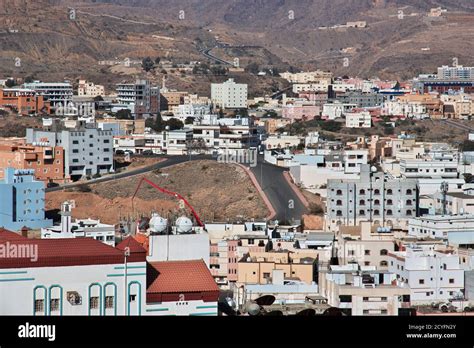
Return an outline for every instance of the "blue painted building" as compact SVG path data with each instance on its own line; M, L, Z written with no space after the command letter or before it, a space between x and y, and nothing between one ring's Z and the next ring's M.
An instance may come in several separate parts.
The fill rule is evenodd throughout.
M0 227L13 231L19 231L24 227L31 229L38 229L51 226L53 225L53 221L45 218L45 186L43 182L34 180L34 170L19 170L12 168L6 168L4 171L4 179L0 181Z

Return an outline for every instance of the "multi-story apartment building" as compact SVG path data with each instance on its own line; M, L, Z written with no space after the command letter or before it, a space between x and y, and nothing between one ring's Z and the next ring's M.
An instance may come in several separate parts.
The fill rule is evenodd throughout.
M230 79L225 82L221 83L215 83L211 84L211 99L215 106L225 109L240 109L247 108L248 90L247 84L239 84L234 81L234 79Z
M365 315L390 316L397 316L405 310L409 310L411 301L410 294L410 289L402 284L397 284L395 274L369 267L361 267L356 264L339 266L330 266L325 269L319 271L319 293L328 299L328 304L341 310L348 315L357 316Z
M372 118L369 112L365 111L361 112L345 113L346 122L345 127L348 128L371 128L372 124Z
M330 72L321 71L317 70L318 71L305 72L293 73L289 72L281 73L280 76L285 79L291 83L306 83L313 82L321 80L326 80L330 82L332 78L332 73Z
M17 169L34 169L34 174L36 179L41 181L59 183L64 182L64 149L60 146L43 146L40 144L30 145L26 145L14 143L6 144L0 144L0 177L3 177L3 168L10 167Z
M91 128L87 125L85 126L80 126L75 129L71 129L59 131L45 131L33 129L27 129L27 134L26 138L28 144L43 143L48 146L61 146L64 150L64 164L65 176L74 180L78 179L82 177L108 173L114 169L113 164L113 140L112 131L108 130L103 131L97 128Z
M393 179L386 177L384 173L371 173L369 165L363 165L361 169L360 178L355 180L327 180L327 213L326 220L327 228L333 231L337 229L339 225L350 225L357 226L362 221L369 221L376 225L398 228L406 228L409 219L417 216L418 196L417 180Z
M12 88L0 89L0 107L5 108L22 115L28 115L42 113L42 112L50 114L50 103L45 100L44 96L40 94L34 90L30 89Z
M440 302L447 301L460 293L464 288L464 271L461 269L459 257L454 251L444 247L438 248L432 245L413 245L406 248L406 251L402 251L389 253L390 258L389 271L396 274L397 280L410 288L410 295L412 304L430 304L434 302Z
M214 115L207 115L201 119L196 121L192 126L194 139L203 139L207 147L209 152L214 153L224 150L235 153L254 147L258 146L258 138L257 129L252 120L248 118L219 118Z
M431 158L426 158L424 159L405 159L400 161L400 175L404 178L410 179L433 178L458 178L458 163L452 159L450 160L438 160Z
M104 86L102 85L97 85L92 82L91 82L84 80L79 80L78 89L78 96L85 97L89 97L104 96L105 92Z
M45 218L45 183L35 180L33 170L25 170L10 168L4 169L4 178L0 182L0 194L2 198L0 202L0 226L13 231L19 231L24 227L32 229L37 229L53 225L51 220Z
M57 108L61 106L65 106L72 101L73 93L73 89L72 85L68 82L56 83L50 83L35 81L31 83L25 83L23 86L24 88L29 89L36 91L40 95L42 95L45 101L48 101L53 108Z
M474 215L430 215L416 218L410 220L408 231L409 235L422 239L439 239L447 241L451 245L469 245L474 244Z
M285 280L295 280L303 283L310 284L317 281L315 269L315 255L314 251L303 251L296 253L291 253L287 251L251 252L243 257L238 263L238 276L237 284L267 284L271 283L272 271L276 269L283 270Z
M117 99L120 104L127 105L130 107L136 119L144 118L146 116L152 116L158 113L160 109L160 89L151 85L150 81L146 80L137 80L133 83L121 83L116 85Z
M438 73L437 75L439 79L474 79L474 67L465 67L461 65L457 65L459 66L446 66L438 67Z

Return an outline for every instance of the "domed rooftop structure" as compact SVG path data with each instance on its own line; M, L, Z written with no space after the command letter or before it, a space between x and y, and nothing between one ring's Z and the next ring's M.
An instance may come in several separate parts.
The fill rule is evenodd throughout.
M188 233L192 230L193 224L193 223L189 218L185 216L180 216L176 221L176 227L177 233L181 234L184 233Z
M165 231L167 227L168 223L167 219L162 218L160 215L156 213L152 215L152 217L149 222L150 230L153 233L161 233Z

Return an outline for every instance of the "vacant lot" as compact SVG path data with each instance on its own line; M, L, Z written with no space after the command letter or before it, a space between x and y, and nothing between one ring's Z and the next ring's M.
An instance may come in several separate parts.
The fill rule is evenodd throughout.
M220 221L235 220L242 216L246 218L264 218L268 213L266 207L246 173L239 167L235 165L217 163L213 161L197 161L190 163L184 163L159 171L147 174L146 177L158 185L171 191L179 193L187 199L203 220L213 220ZM107 223L117 223L120 217L137 216L143 214L149 215L153 210L163 215L172 214L181 214L178 200L162 193L145 183L141 187L134 202L132 210L132 198L141 176L136 176L111 182L81 187L70 192L55 192L47 194L47 209L51 210L58 209L63 200L76 200L76 209L72 212L75 218L98 218Z

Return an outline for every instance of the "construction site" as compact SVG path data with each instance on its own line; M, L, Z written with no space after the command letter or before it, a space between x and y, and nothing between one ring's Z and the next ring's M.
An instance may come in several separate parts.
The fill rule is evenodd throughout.
M131 221L136 221L143 217L157 213L166 218L185 214L191 217L193 211L199 216L202 221L239 221L245 219L263 219L269 214L266 206L247 174L241 167L231 164L224 164L213 161L197 161L190 163L184 163L145 174L116 180L111 182L92 184L83 184L63 191L49 192L46 196L46 209L51 213L65 201L75 201L74 217L98 219L105 223L113 224L119 221L123 225L127 225Z

